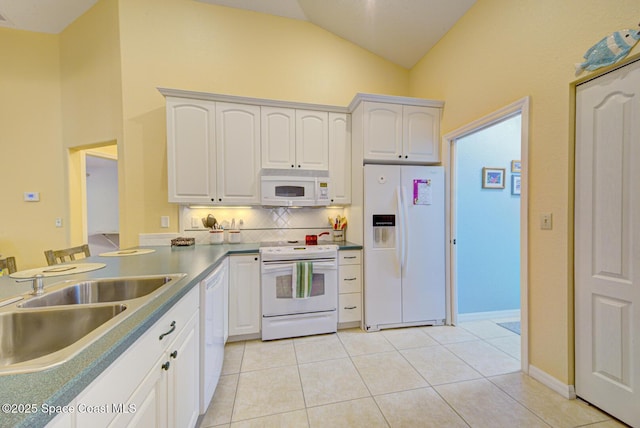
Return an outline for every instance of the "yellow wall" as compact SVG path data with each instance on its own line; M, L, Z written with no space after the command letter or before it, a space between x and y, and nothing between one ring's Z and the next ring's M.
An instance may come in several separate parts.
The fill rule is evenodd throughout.
M122 96L118 4L118 0L102 0L64 30L60 35L61 80L63 132L63 147L69 149L66 161L69 210L67 225L68 235L68 245L78 245L86 243L86 189L84 185L84 158L78 150L105 144L122 143ZM119 175L124 172L120 168Z
M640 17L640 3L636 0L562 0L479 0L445 37L410 71L410 96L441 99L446 101L442 125L444 135L525 96L531 96L529 155L529 263L530 363L567 384L573 384L573 231L573 144L571 130L570 84L575 80L573 63L579 63L585 51L603 37L622 28L637 28ZM539 228L539 217L542 212L553 212L553 231L544 231Z
M167 202L167 177L165 100L156 87L165 87L264 98L346 106L356 92L372 92L404 95L408 93L408 71L390 63L309 23L241 10L210 5L189 0L165 0L160 4L155 0L120 1L124 122L124 144L118 155L125 168L126 192L121 206L126 212L126 223L121 221L121 243L124 247L137 244L137 233L178 231L178 207ZM160 229L161 215L170 215L171 229Z
M63 163L61 106L59 41L57 36L5 29L0 28L0 181L2 185L0 208L0 253L6 256L15 256L19 270L46 264L43 251L64 244L66 239L65 228L55 228L55 217L65 218L67 209ZM40 192L40 202L23 202L23 192Z

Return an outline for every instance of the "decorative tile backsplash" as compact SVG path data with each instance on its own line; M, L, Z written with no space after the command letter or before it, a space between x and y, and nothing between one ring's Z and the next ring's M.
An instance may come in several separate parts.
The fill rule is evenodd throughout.
M343 208L317 208L255 207L219 208L215 207L203 208L195 208L184 206L180 208L180 234L196 237L196 243L206 243L209 239L209 231L204 226L201 220L211 214L225 229L229 229L234 220L237 229L242 230L242 242L249 242L299 240L303 242L306 234L318 234L332 229L328 219L343 215Z

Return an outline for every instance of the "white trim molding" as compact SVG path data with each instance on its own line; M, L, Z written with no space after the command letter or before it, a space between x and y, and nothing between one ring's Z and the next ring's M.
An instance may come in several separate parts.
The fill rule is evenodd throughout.
M573 385L565 384L551 375L532 365L529 365L529 376L556 392L565 398L571 400L576 399L575 386Z
M457 319L458 323L475 321L486 320L496 320L504 318L521 318L521 312L519 308L514 310L507 310L484 312L480 312L459 314Z
M443 136L442 151L442 159L445 166L446 194L448 199L446 207L446 241L450 243L446 256L447 274L447 324L457 324L457 290L455 272L455 249L453 243L456 238L453 234L456 214L452 198L455 184L452 176L455 165L455 152L452 147L458 139L491 126L513 116L520 114L522 118L521 125L521 168L520 227L520 254L521 344L521 368L524 373L528 373L529 368L528 351L528 242L528 185L529 131L530 97L526 96L490 114L468 124Z

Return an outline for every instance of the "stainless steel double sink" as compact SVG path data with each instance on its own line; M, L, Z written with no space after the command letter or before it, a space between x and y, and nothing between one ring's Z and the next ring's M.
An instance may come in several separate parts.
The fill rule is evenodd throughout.
M66 281L46 288L46 292L38 297L26 293L19 302L0 307L0 374L8 374L40 370L53 366L66 361L109 331L151 300L159 295L171 285L183 278L185 274L160 275L96 279L76 281Z

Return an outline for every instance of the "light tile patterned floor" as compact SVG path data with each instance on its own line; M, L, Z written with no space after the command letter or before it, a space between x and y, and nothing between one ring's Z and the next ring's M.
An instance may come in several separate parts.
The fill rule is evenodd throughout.
M253 341L231 343L227 345L222 376L212 402L200 426L207 427L438 427L569 427L612 428L625 426L598 410L578 400L567 400L520 372L520 337L490 321L463 322L460 327L418 327L366 333L357 329L346 330L333 334L267 342Z

